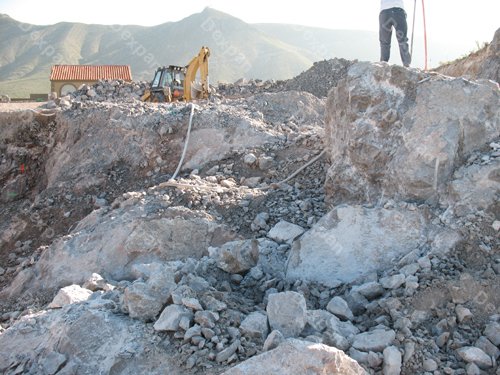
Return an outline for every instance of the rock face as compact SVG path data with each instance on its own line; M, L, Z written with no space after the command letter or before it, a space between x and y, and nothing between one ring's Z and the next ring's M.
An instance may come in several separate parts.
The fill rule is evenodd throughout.
M89 309L83 305L71 305L59 310L44 311L23 317L18 323L0 335L0 373L56 373L67 374L118 373L183 374L182 370L174 364L173 357L165 357L165 349L159 349L159 340L150 334L141 323L123 315L116 315L105 309Z
M435 203L441 195L445 194L454 171L473 151L494 140L500 132L500 93L497 86L487 83L471 83L463 80L432 76L395 66L380 64L356 63L349 68L347 76L330 93L327 104L326 127L327 148L332 162L325 187L328 199L333 203L377 203L380 199L389 198Z
M218 240L231 239L231 235L218 225L214 223L209 215L200 215L182 207L166 209L170 214L161 218L150 217L146 219L142 217L142 210L136 210L133 197L127 202L122 203L124 207L107 213L106 210L95 211L81 221L72 234L53 243L42 255L36 266L27 273L22 273L10 289L1 292L5 295L14 296L29 287L57 288L76 283L81 284L95 272L113 280L119 280L133 277L132 267L138 264L176 260L191 257L199 258L204 255L210 245L219 245ZM156 210L153 203L143 208L147 210Z
M324 374L337 375L364 375L368 373L340 350L325 345L312 343L294 339L290 339L280 345L275 349L264 353L250 359L240 364L225 372L224 375L278 375L301 374L320 375Z
M301 279L317 281L331 286L339 280L346 282L352 281L359 277L387 266L393 258L405 255L426 241L427 230L425 214L421 212L408 210L376 208L370 209L361 207L339 206L324 217L309 231L304 234L301 239L295 242L288 260L287 269L287 277L291 279Z

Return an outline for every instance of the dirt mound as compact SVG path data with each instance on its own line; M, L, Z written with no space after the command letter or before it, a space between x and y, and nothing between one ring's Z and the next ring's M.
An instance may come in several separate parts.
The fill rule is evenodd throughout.
M285 83L285 89L292 90L306 91L318 97L326 97L330 89L336 86L339 81L346 76L348 68L356 61L334 58L336 59L326 60L319 62L315 62L311 68Z

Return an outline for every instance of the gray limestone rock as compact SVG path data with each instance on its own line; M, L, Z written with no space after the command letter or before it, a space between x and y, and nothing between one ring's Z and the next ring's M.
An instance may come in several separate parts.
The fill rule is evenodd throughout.
M69 286L62 288L54 298L52 302L47 306L50 308L60 308L66 305L85 301L89 299L92 294L92 291L73 284Z
M384 64L375 64L360 62L351 66L346 77L330 92L327 104L326 127L327 146L332 164L328 172L326 191L329 200L335 203L376 203L382 196L401 200L415 200L436 203L439 198L448 194L447 189L454 171L469 154L497 137L500 130L500 91L488 82L469 82L460 78L454 79L432 76L427 73Z
M494 323L490 323L485 327L484 334L491 342L497 346L500 346L500 324L496 322L492 322Z
M224 372L224 375L279 375L302 374L318 375L325 374L360 375L366 375L367 373L357 362L347 356L341 350L320 344L312 344L308 342L295 339L289 339L274 349L254 357Z
M392 330L375 329L375 330L367 332L362 333L355 336L353 342L352 346L356 349L369 352L367 351L381 352L387 347L391 345L397 334Z
M401 353L396 346L389 346L383 350L383 358L384 356L383 364L384 362L383 369L383 375L398 375L401 373L402 357Z
M251 313L241 322L240 329L243 335L263 340L268 336L269 329L268 327L267 316L263 313L255 311Z
M476 347L472 347L463 347L457 350L458 355L467 363L473 363L483 369L487 369L492 367L493 363L491 358L482 350Z
M286 337L296 337L301 333L305 326L306 322L306 302L302 294L291 292L275 293L268 296L268 304L266 310L270 326L272 330L278 330Z
M169 305L164 309L159 317L154 324L154 329L157 331L177 331L179 328L179 324L182 318L187 318L192 321L193 317L193 314L190 310L183 306L179 305Z
M281 332L277 330L273 330L267 337L265 341L262 349L264 352L267 351L277 348L285 339Z
M342 298L338 296L336 296L331 299L326 308L326 310L327 310L338 317L344 320L353 320L354 318L353 314L346 301Z
M225 244L220 247L209 247L208 250L211 258L215 259L218 267L229 273L240 273L249 270L257 264L259 256L258 243L256 240L245 240L241 241L232 241Z
M305 230L301 227L295 224L282 220L281 220L270 230L267 236L273 240L279 243L291 243L298 237L303 234Z
M314 281L329 285L338 280L345 282L351 282L360 277L365 276L373 272L389 268L393 259L407 254L420 244L424 244L427 234L426 215L418 210L412 211L401 209L369 208L358 206L339 206L327 214L295 243L289 256L287 267L287 278Z

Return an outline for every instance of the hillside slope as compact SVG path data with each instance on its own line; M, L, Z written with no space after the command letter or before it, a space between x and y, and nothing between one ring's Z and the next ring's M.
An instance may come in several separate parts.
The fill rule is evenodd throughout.
M490 43L479 50L470 54L465 57L444 65L435 70L443 74L457 77L460 76L467 76L474 79L483 78L493 80L500 83L500 27L496 32L493 39Z
M19 23L6 15L0 15L0 35L5 36L0 43L0 92L12 95L26 95L34 90L45 92L49 89L48 77L50 73L50 67L55 64L130 64L135 80L149 80L157 66L169 64L186 65L202 45L210 46L212 52L211 63L211 77L213 81L233 81L243 76L278 79L289 78L312 65L312 54L269 35L257 28L227 14L208 8L202 12L192 15L178 22L171 22L151 27L111 25L90 25L74 23L62 23L46 26L38 26Z

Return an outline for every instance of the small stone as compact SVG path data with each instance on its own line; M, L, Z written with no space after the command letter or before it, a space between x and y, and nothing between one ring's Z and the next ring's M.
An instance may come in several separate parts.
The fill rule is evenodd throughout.
M250 165L256 164L257 158L253 153L250 153L245 155L243 160L245 164Z
M484 334L491 342L497 346L500 346L500 324L495 322L489 324L485 327Z
M286 337L297 337L301 332L305 326L306 320L306 313L307 309L305 299L303 295L297 292L289 291L290 292L275 293L268 296L268 304L266 310L271 329L278 330Z
M209 295L205 295L201 297L201 302L205 309L206 310L214 311L218 312L223 311L227 309L227 305L225 302L221 301L214 297ZM236 276L236 275L230 275L232 276ZM242 275L238 275L237 276L241 276Z
M204 310L201 304L198 300L199 299L186 297L184 298L182 298L182 305L196 311Z
M473 315L469 309L464 307L458 304L455 310L459 324L470 320L473 316Z
M378 282L374 281L372 281L353 288L353 291L358 293L360 294L369 300L372 300L383 295L384 291L382 287Z
M491 358L482 350L478 348L474 347L464 347L457 350L460 357L466 362L470 363L474 363L478 366L483 369L491 368L493 364Z
M438 365L436 361L432 359L425 359L423 362L423 369L426 371L432 372L438 369Z
M215 333L212 329L208 328L202 328L202 334L207 340L211 340L215 335Z
M466 374L469 375L481 375L481 371L479 367L474 363L468 363L466 366Z
M328 304L326 308L326 310L332 313L338 317L344 320L353 320L354 318L353 314L346 301L342 298L338 296L336 296L332 298L332 299Z
M405 283L405 275L401 274L398 274L393 276L382 278L380 279L380 283L384 289L396 289L398 288Z
M363 351L368 351L381 352L387 347L391 345L396 336L395 331L391 330L387 331L382 329L375 329L375 330L367 332L362 333L355 336L352 346L356 349Z
M374 351L370 351L367 356L367 362L369 367L374 368L378 368L380 367L382 363L384 358L383 354L372 352Z
M294 240L305 232L305 229L295 224L288 222L284 220L281 220L270 230L267 236L273 240L279 243L287 243L291 244Z
M238 274L232 274L231 277L231 281L236 284L240 284L244 277L242 275Z
M417 261L421 268L425 270L426 269L431 269L431 262L428 256L426 256L419 258Z
M436 345L438 345L438 347L444 347L448 341L450 336L450 332L445 332L441 334L436 338Z
M153 327L156 331L178 331L179 325L181 318L186 317L189 321L193 318L193 313L188 309L184 306L172 304L168 306L163 310L158 319L155 323Z
M389 346L383 350L384 363L383 372L384 375L400 375L401 372L402 358L401 354L397 347L393 346Z
M418 271L420 268L419 264L417 263L412 263L405 266L400 269L400 272L406 276L406 277L415 275Z
M187 341L196 336L200 336L202 335L201 328L198 324L195 325L187 330L184 335L184 340Z
M269 170L272 166L274 161L272 157L265 156L261 156L258 160L258 163L259 169L265 171L265 170Z
M351 346L349 340L345 337L338 333L333 331L328 330L323 333L322 342L327 345L331 346L344 351L347 351L350 347Z
M216 362L221 363L227 361L236 351L240 345L240 341L239 340L235 340L230 346L220 352L216 355Z
M416 346L414 342L410 341L409 341L405 343L404 348L404 356L403 361L405 364L409 362L412 358L415 352L415 348Z
M475 347L477 347L484 351L487 354L497 360L500 356L500 349L484 336L482 336L475 342Z
M109 284L107 284L103 277L97 273L93 273L90 277L91 278L87 279L83 285L83 287L92 291L102 290L106 291L111 290L114 288Z
M207 311L197 311L194 317L194 321L200 325L201 326L207 328L214 328L216 323L220 318L219 314L217 312Z
M500 229L500 221L497 220L493 222L492 227L495 231L499 231Z
M218 267L226 272L234 274L246 271L257 265L259 257L258 242L255 240L244 240L240 241L232 241L225 244L220 247L208 247L209 256L214 259Z
M273 330L268 336L265 341L263 347L263 352L268 351L273 349L277 347L283 342L286 340L281 332L277 330Z
M92 294L92 291L81 287L78 285L74 284L69 286L62 288L54 298L52 302L48 306L48 308L59 308L64 306L70 304L81 302L88 300Z
M268 330L267 317L264 313L258 312L252 312L243 320L239 328L243 334L249 337L257 338L263 340L268 336Z

